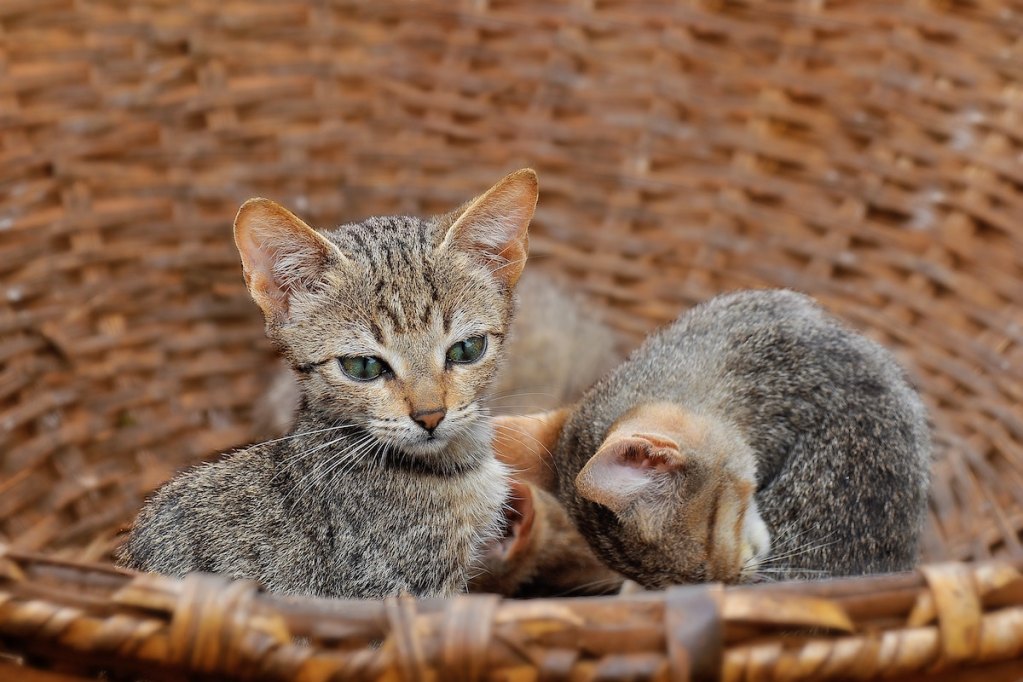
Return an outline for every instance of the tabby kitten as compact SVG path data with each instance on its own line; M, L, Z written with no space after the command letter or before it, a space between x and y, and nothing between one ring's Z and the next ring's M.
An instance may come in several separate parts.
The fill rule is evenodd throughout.
M554 452L550 466L556 471L558 496L593 549L612 568L650 588L679 583L864 574L911 569L916 561L929 481L931 446L924 406L891 356L877 344L837 323L806 296L786 291L748 291L721 296L695 308L647 340L624 363L595 385L572 411L555 412L533 421L537 444L532 455L542 459L545 446Z
M320 234L270 200L253 198L240 208L234 227L248 290L265 315L267 334L295 369L303 396L292 435L237 451L218 462L189 470L159 490L142 509L120 556L124 566L177 576L199 570L255 579L274 592L336 597L379 598L404 592L419 596L444 596L465 589L468 569L483 543L497 531L508 489L504 467L492 456L492 430L477 401L496 372L512 310L512 293L527 258L527 229L538 197L534 171L517 171L462 208L441 218L378 217Z

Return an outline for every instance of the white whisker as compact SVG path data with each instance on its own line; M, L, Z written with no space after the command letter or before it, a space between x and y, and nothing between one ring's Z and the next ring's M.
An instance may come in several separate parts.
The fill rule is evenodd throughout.
M260 446L281 442L323 433L354 428L359 428L363 424L354 423L350 420L346 420L346 423L325 428L302 432L298 432L270 440L259 442Z
M478 400L483 403L492 402L496 400L501 400L518 397L537 396L553 398L557 397L554 393L540 392L520 392L518 393L512 393L496 394L482 397Z
M327 458L328 469L321 477L319 474L321 463L317 463L310 472L306 473L297 483L293 491L287 496L296 495L299 499L315 487L318 483L327 479L337 466L351 460L358 460L363 449L373 440L373 436L367 434L345 450ZM319 446L321 448L338 442L344 439L338 439L326 444Z
M544 445L544 443L528 432L505 425L500 430L507 432L512 432L526 437L541 447L548 456L548 458L540 458L544 463L547 468L554 472L557 471L556 467L557 463L552 452ZM527 444L521 441L515 441L527 448Z

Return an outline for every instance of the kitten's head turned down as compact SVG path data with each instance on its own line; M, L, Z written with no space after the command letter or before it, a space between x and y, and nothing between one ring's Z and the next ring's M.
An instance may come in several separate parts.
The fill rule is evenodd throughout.
M702 581L742 582L753 578L770 549L770 535L753 499L756 488L755 460L746 442L719 420L690 412L670 402L639 405L614 424L603 443L579 473L575 482L578 495L612 512L620 525L630 566L613 566L649 588Z
M304 409L329 422L349 422L373 443L415 457L429 459L481 424L478 400L495 373L513 308L512 292L526 261L529 225L537 199L536 173L526 169L510 174L485 193L448 215L426 219L403 216L374 218L318 233L284 208L266 199L251 199L242 206L235 221L235 235L249 292L263 312L268 336L298 372L302 384Z

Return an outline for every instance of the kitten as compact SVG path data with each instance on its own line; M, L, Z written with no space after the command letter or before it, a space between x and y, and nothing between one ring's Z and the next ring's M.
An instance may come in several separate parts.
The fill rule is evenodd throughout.
M916 561L928 490L931 448L925 408L891 355L876 343L840 325L806 296L786 291L748 291L721 296L694 308L645 341L626 361L595 385L572 411L555 412L536 420L534 456L541 457L544 446L554 451L558 496L591 546L610 567L650 588L679 583L851 575L911 569Z
M542 443L554 444L569 413L569 407L527 416L502 415L495 418L494 450L499 460L508 465L512 473L512 492L506 506L506 518L502 535L489 543L478 563L478 570L470 582L470 591L497 593L507 597L524 598L551 596L608 594L617 591L623 583L623 577L601 562L576 527L565 508L553 493L558 484L553 461Z
M508 414L553 409L574 402L599 378L616 366L623 358L622 339L589 302L580 296L569 284L545 272L535 270L525 274L517 288L518 310L507 341L506 360L499 369L488 404L495 414Z
M119 558L124 566L178 576L198 570L256 579L271 591L319 596L378 598L405 592L418 596L444 596L465 589L468 568L482 546L498 529L508 488L504 468L492 455L490 421L482 416L479 399L495 374L512 311L512 292L526 261L527 231L538 195L535 173L526 169L510 175L481 196L448 216L426 220L410 217L373 218L320 235L279 205L262 198L244 203L235 222L235 235L249 292L265 314L267 332L298 374L303 398L291 436L256 445L182 474L158 491L142 509Z
M516 287L517 311L504 344L505 355L485 404L495 414L535 411L575 402L589 386L621 360L619 335L567 284L544 271L525 271ZM512 492L506 503L502 534L486 542L472 572L468 590L521 598L567 594L604 594L619 587L623 579L600 562L575 527L562 505L551 493L534 485L530 474L541 462L532 455L521 457L522 429L513 426L515 418L498 417L493 447L499 460L511 466ZM270 438L289 432L300 404L301 391L293 372L285 365L275 372L266 394L258 401L253 412L258 431Z

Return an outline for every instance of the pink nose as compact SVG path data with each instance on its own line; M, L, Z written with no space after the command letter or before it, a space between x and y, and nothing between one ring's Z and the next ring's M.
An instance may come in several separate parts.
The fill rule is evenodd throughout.
M440 407L427 410L422 410L411 413L410 417L420 425L424 429L431 434L445 417L446 413L445 408Z

